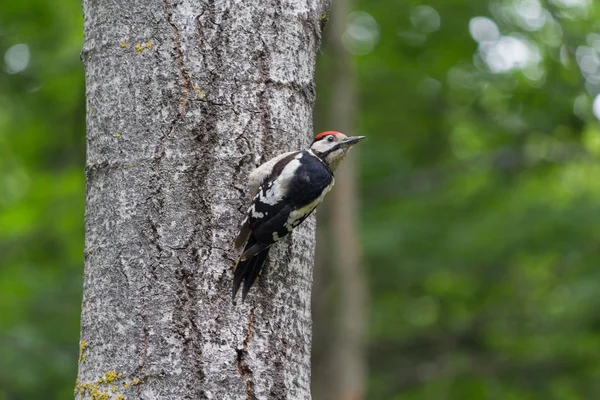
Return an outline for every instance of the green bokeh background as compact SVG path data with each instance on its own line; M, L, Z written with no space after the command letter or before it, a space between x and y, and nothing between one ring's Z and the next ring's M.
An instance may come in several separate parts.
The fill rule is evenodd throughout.
M355 55L358 94L357 133L370 136L360 150L359 183L361 236L371 298L368 325L368 399L600 399L600 140L600 127L592 107L600 89L600 3L589 0L434 0L428 1L357 0L344 40ZM85 126L83 69L78 57L83 42L80 1L0 1L0 399L70 399L76 375L83 252ZM326 114L328 76L332 53L326 46L320 54L318 81L319 114ZM27 44L30 55L26 69L15 73L13 45ZM476 43L477 28L489 41Z

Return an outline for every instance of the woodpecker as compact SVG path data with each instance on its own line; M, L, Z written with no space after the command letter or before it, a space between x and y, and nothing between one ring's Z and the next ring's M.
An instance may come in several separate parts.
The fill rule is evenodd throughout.
M244 301L249 290L257 278L266 259L270 246L286 236L309 216L321 202L334 185L334 171L353 145L364 139L364 136L349 137L339 132L327 131L317 134L309 149L302 151L294 151L282 154L259 166L249 176L248 183L252 200L235 241L235 249L245 248L234 265L233 300L243 281L242 301Z

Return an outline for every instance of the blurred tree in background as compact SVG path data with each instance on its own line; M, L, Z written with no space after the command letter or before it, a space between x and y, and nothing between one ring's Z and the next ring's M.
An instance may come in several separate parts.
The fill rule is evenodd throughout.
M423 2L359 1L343 37L356 57L359 96L358 133L370 137L361 151L361 231L371 296L369 328L369 398L438 399L491 398L588 399L600 397L600 320L596 311L600 302L599 257L600 222L599 179L600 132L596 118L600 117L599 83L600 5L591 1L436 1ZM320 76L319 99L326 99L329 76ZM321 62L326 67L329 53L325 50Z
M369 136L359 151L360 233L370 295L367 399L591 399L600 398L600 259L600 61L600 4L591 0L434 0L428 1L356 0L342 39L354 57L358 108L355 133ZM84 175L84 105L83 70L78 56L82 40L80 1L9 1L0 2L0 399L70 398L76 371L83 249ZM321 55L318 80L317 128L328 129L329 114L332 53L326 43ZM323 300L334 305L337 293L327 286Z

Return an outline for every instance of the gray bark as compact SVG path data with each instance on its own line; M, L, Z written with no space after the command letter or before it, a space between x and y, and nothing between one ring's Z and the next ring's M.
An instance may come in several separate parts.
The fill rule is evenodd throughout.
M75 393L77 398L114 399L309 399L311 330L310 298L314 244L314 218L303 223L286 241L275 246L258 286L252 289L246 304L231 304L233 261L232 242L248 200L244 182L250 170L278 153L308 147L312 133L312 111L315 95L313 80L314 65L326 3L322 0L175 1L165 0L83 0L85 40L82 56L86 68L87 128L87 190L85 268L79 370Z

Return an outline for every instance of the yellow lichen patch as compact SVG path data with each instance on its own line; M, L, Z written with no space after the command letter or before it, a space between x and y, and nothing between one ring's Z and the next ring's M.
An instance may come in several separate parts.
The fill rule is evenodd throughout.
M123 375L122 373L117 373L115 370L107 372L100 378L93 382L81 382L78 375L76 382L74 393L76 395L78 394L83 397L87 393L90 399L95 400L111 400L111 393L116 396L113 400L119 399L124 400L125 396L119 392L119 389L117 385L113 385L107 386L116 380L120 379Z
M89 110L90 115L91 114L93 113L93 109L91 107Z
M81 339L79 349L79 363L82 363L86 361L87 356L86 352L87 346L87 342L85 339ZM91 249L90 252L91 254Z
M195 92L197 93L200 98L204 98L205 96L205 90L201 89L200 88L199 86L195 85L192 86L192 87Z
M74 394L76 397L77 393L80 393L80 386L81 384L79 378L79 374L76 379L76 383L74 389Z
M122 373L118 373L114 370L105 373L103 377L98 381L101 383L112 383L123 375Z
M129 166L132 167L135 165L134 162L130 162Z
M130 382L126 382L121 385L121 390L127 389L129 386L133 386L138 385L142 383L142 380L135 377L133 377Z
M88 382L89 383L81 382L77 378L74 394L76 395L79 393L82 397L85 393L89 393L92 399L97 400L104 400L103 395L109 396L105 392L101 391L98 382L94 383Z
M145 42L147 43L139 43L134 46L136 51L140 54L142 54L145 49L150 50L152 50L153 46L152 42L150 41Z
M121 134L117 132L112 135L116 138L120 138L121 136Z
M123 40L120 44L121 47L124 48L126 47L127 43L124 41Z

